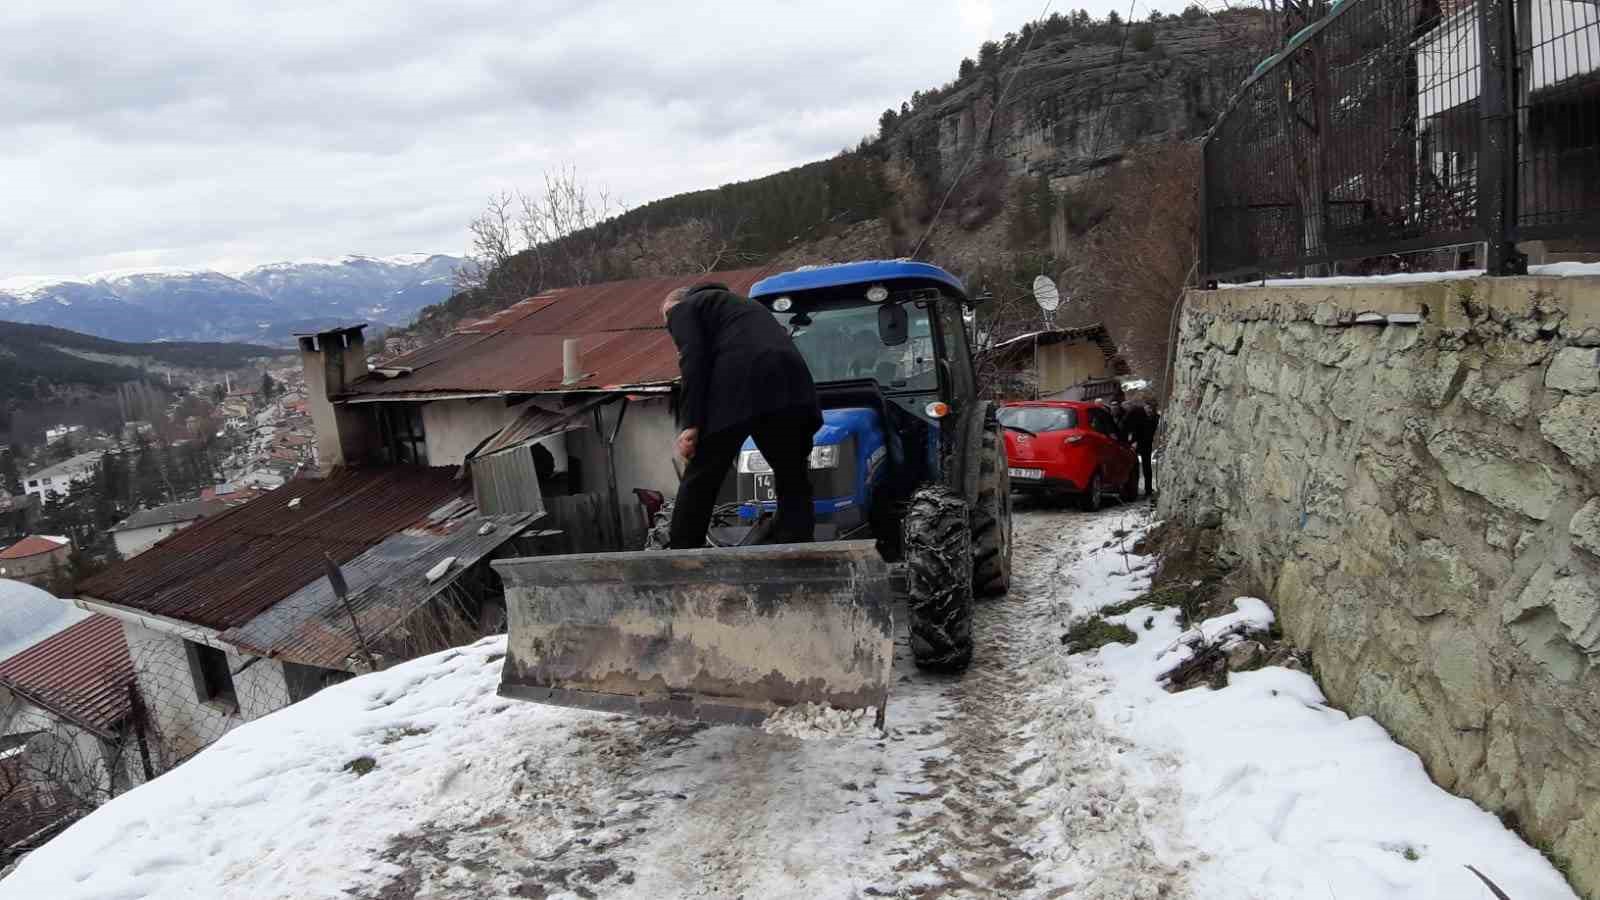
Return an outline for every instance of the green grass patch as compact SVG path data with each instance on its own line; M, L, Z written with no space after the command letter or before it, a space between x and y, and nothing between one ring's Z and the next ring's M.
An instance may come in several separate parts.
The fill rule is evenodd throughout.
M376 761L373 757L364 755L347 762L343 768L359 777L369 773L377 767Z
M1111 643L1133 644L1137 642L1137 637L1134 632L1123 624L1111 623L1100 617L1092 617L1074 625L1060 638L1070 654L1076 654L1096 649Z
M388 730L380 742L385 745L390 745L406 738L424 735L430 732L431 728L412 726L405 727Z

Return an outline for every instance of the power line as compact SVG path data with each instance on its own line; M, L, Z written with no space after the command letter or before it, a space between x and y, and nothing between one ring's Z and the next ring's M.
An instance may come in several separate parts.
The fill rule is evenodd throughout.
M1010 75L991 109L990 115L981 134L990 135L996 116L1020 71L1020 64L1039 34L1045 17L1053 4L1053 0L1047 0L1040 14L1033 22L1033 28L1025 45L1012 63ZM938 221L949 200L972 164L985 141L978 141L975 136L974 145L963 166L945 193L940 203L914 248L910 258L916 259Z

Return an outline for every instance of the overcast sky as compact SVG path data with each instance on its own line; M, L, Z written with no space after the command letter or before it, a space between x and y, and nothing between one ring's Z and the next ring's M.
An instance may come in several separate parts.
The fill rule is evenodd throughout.
M82 275L106 269L162 265L233 269L296 257L465 251L466 225L492 191L536 185L546 168L574 164L586 182L636 206L655 198L762 175L830 155L874 130L882 109L953 78L959 59L1039 14L1044 0L880 0L698 3L501 0L291 2L9 0L0 7L0 275ZM1055 9L1128 12L1126 2L1078 0ZM1156 7L1175 12L1184 3L1158 0Z

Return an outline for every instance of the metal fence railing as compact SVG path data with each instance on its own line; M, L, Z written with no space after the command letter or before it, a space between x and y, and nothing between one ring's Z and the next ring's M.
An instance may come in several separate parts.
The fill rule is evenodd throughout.
M1600 240L1600 0L1342 0L1256 69L1206 140L1202 184L1202 267L1208 281L1269 273L1318 271L1325 265L1480 244L1486 255L1475 262L1497 275L1526 271L1517 241Z

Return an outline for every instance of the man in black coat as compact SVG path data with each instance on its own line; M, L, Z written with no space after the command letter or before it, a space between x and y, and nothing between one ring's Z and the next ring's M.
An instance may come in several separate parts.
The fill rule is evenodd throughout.
M1126 405L1121 424L1125 441L1134 445L1140 460L1144 483L1143 495L1148 498L1154 492L1152 466L1153 446L1159 423L1159 416L1149 408L1142 399Z
M662 303L662 315L679 352L682 392L677 453L688 462L676 500L669 545L676 550L703 547L719 490L747 438L751 437L772 471L778 510L768 539L781 543L811 541L814 533L813 496L808 469L813 437L823 421L809 368L783 325L765 308L717 284L705 284L670 293Z

